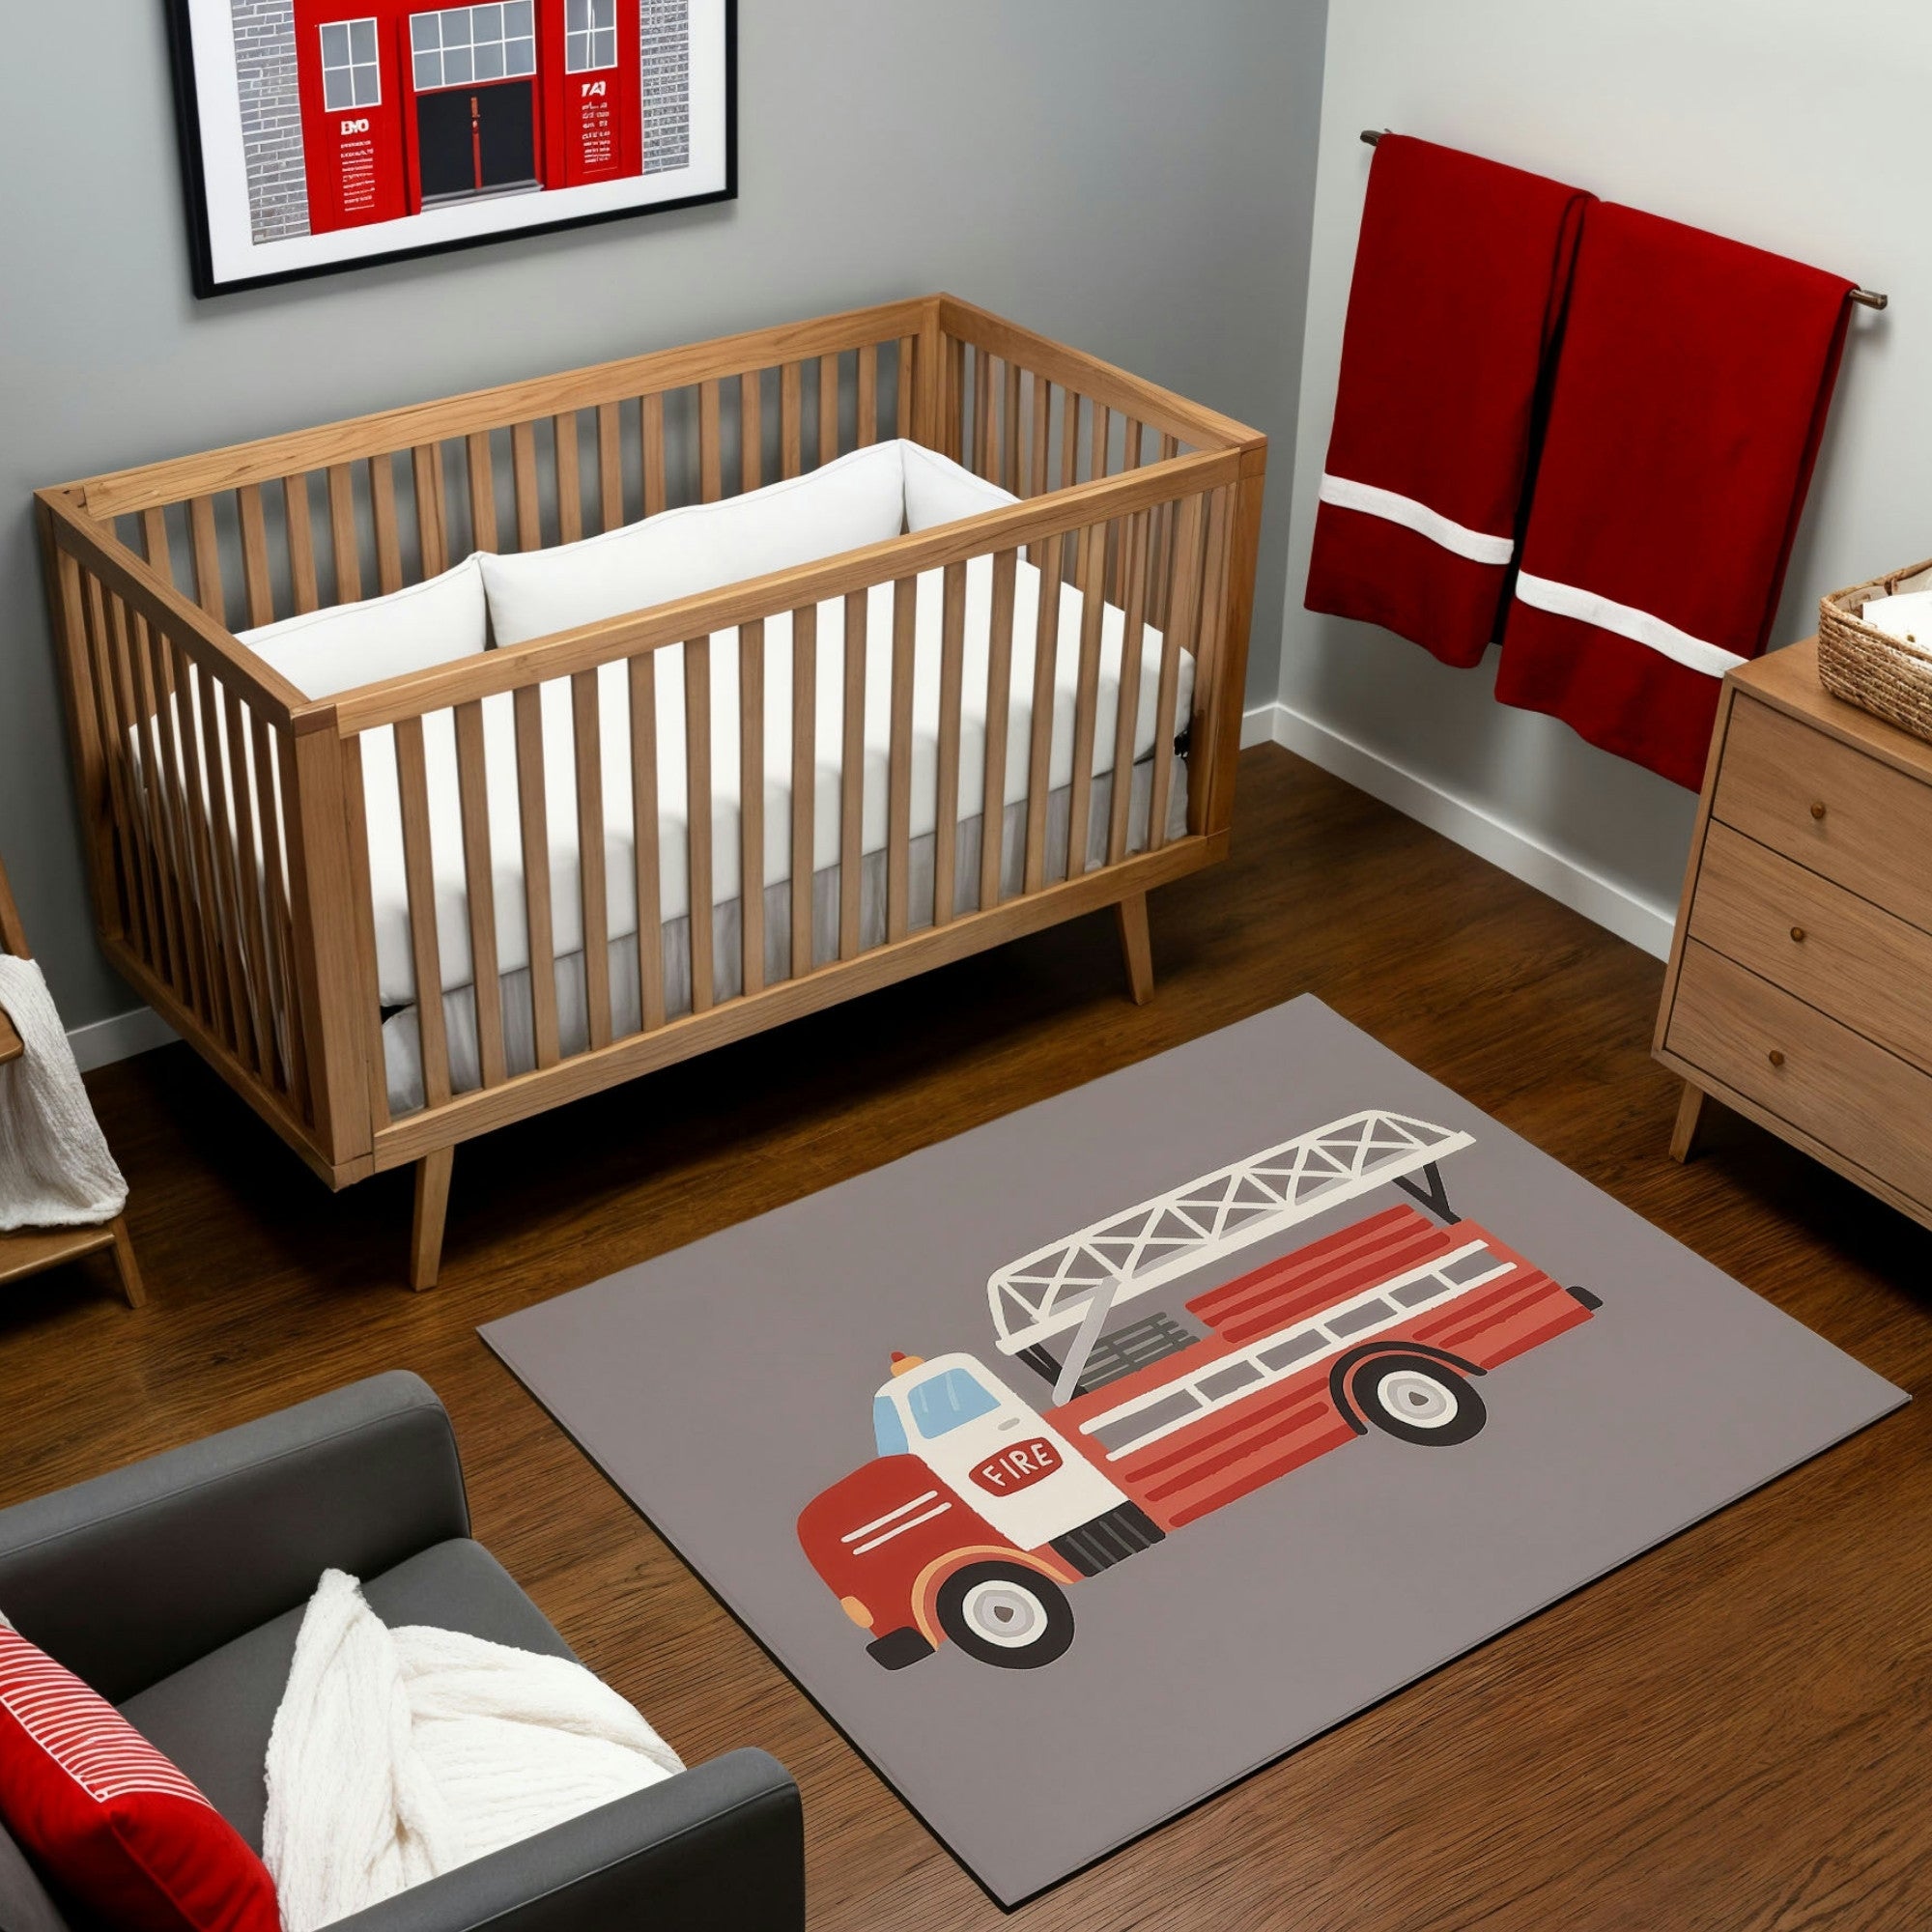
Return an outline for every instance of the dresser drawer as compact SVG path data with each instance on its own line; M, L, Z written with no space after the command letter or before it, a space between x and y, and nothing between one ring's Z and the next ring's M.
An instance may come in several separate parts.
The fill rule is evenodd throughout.
M1691 905L1689 934L1921 1067L1932 1071L1932 936L1719 823L1709 828Z
M1932 787L1739 692L1733 705L1713 807L1714 817L1920 927L1932 931Z
M1692 938L1686 943L1665 1042L1668 1051L1747 1097L1830 1150L1921 1203L1932 1203L1932 1077Z

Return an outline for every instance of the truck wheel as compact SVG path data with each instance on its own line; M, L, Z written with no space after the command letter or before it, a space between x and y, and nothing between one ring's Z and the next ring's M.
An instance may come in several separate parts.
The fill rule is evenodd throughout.
M1072 1612L1062 1590L1049 1578L1024 1566L996 1561L968 1564L945 1579L936 1597L936 1617L945 1635L975 1661L1009 1668L1035 1668L1054 1662L1069 1648L1075 1631Z
M1390 1354L1370 1359L1358 1369L1350 1379L1350 1393L1357 1410L1367 1422L1402 1441L1426 1446L1450 1446L1467 1441L1480 1432L1487 1420L1486 1407L1473 1386L1459 1374L1423 1355Z

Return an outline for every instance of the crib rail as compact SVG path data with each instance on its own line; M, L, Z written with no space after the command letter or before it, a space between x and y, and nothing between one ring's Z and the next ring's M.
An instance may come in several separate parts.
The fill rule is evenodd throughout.
M949 297L928 297L637 357L111 474L40 494L40 510L100 930L115 964L333 1185L447 1150L458 1140L1087 909L1122 903L1221 855L1230 824L1265 442L1216 412ZM892 435L946 451L1020 498L1009 507L771 576L312 702L276 675L236 632L433 577L476 550L533 550L794 475ZM375 756L392 757L422 1104L392 1119L372 883L367 810ZM788 769L787 825L768 829L764 785L741 783L736 852L717 850L712 818L712 655L737 653L739 770ZM1106 793L1095 774L1103 634L1161 633L1142 803L1132 780L1144 676L1140 650L1122 650ZM662 851L657 653L682 647L683 849ZM452 862L460 868L474 1065L459 1080L441 998L451 930L436 915ZM916 753L917 597L928 572L941 585L936 756ZM1057 606L1081 597L1069 778L1053 783ZM688 986L671 999L654 917L669 865L688 877ZM499 879L488 748L506 709L513 732L516 864ZM867 696L887 709L883 854L864 836ZM560 890L580 903L578 1018L561 1011L554 914ZM513 932L527 953L527 1044L512 1045L498 937ZM967 584L976 565L991 582L983 690L967 684ZM634 1010L612 986L611 937L616 904L639 907ZM763 695L789 629L792 713L769 746ZM631 841L608 838L610 746L628 757ZM1030 735L1008 750L1013 661L1034 650ZM955 809L970 756L985 803L976 853ZM890 648L867 668L867 607L875 587L891 601ZM568 703L570 769L552 773L546 697ZM739 872L736 930L707 918L722 866ZM782 850L794 890L767 914L765 860ZM432 774L432 756L454 756L454 840ZM829 839L838 879L829 917L810 889ZM1021 798L1015 854L1004 865L999 822L1009 789ZM1034 634L1017 622L1023 565L1040 574ZM574 819L575 856L555 870L554 819ZM817 715L819 668L838 686L836 720ZM1168 835L1185 747L1185 831ZM872 927L867 865L881 867L883 914ZM967 708L984 718L983 748L968 750ZM1192 660L1194 703L1180 716L1180 668Z

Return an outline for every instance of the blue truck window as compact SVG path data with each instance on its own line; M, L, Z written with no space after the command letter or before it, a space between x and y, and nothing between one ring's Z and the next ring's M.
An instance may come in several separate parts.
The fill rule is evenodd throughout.
M876 1452L880 1457L908 1453L908 1443L903 1425L895 1406L887 1396L876 1396L873 1406Z
M928 1440L999 1407L998 1400L984 1385L964 1369L952 1369L911 1389L908 1399L919 1433Z

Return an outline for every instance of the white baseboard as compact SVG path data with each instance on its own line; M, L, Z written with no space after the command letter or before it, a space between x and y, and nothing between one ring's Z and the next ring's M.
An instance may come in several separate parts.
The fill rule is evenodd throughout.
M153 1009L144 1006L70 1031L68 1037L79 1068L84 1072L169 1043L179 1037L173 1028Z
M1243 714L1242 747L1270 741L1280 745L1427 826L1657 957L1668 956L1676 910L1642 898L1479 807L1286 704L1259 704Z

